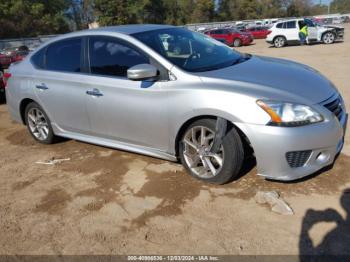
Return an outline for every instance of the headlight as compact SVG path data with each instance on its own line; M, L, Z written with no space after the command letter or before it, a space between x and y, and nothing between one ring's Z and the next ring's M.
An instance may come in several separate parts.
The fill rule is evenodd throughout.
M273 101L263 100L258 100L257 103L262 109L268 113L271 118L269 125L282 126L290 127L301 126L321 122L324 120L323 116L314 109L308 106L299 104L290 103Z

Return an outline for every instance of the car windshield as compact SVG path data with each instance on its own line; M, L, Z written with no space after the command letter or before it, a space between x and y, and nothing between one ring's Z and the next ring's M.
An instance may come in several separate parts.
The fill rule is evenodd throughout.
M247 59L247 58L240 53L233 50L228 46L205 35L200 33L193 32L183 28L171 28L169 29L163 29L139 33L133 34L133 36L160 54L172 63L187 71L194 72L198 72L209 71L227 67Z

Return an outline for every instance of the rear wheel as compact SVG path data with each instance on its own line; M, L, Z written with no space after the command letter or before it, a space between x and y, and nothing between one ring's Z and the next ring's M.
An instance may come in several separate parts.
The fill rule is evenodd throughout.
M286 41L285 37L281 36L279 36L275 38L274 41L274 45L276 48L280 48L285 46L286 45Z
M236 47L240 47L242 45L242 41L241 40L237 38L237 40L236 38L233 42L233 46Z
M180 158L182 163L190 174L192 176L196 178L210 183L223 184L233 179L238 175L242 165L244 157L243 145L240 137L236 130L232 127L229 127L222 140L221 144L216 152L211 152L211 148L214 142L216 126L216 120L212 119L201 119L191 124L185 132L180 142Z
M334 43L335 39L335 34L332 32L327 32L322 36L322 40L324 44L330 44Z
M56 136L54 135L50 120L44 111L37 103L33 102L27 105L25 112L25 119L27 127L30 133L34 138L36 140L41 143L46 144L50 144L54 142L56 138Z

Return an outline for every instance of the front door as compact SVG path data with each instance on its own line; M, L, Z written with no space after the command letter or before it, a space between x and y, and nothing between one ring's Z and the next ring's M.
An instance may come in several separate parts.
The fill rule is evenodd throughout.
M161 89L161 82L139 81L132 81L127 78L127 69L138 64L150 63L150 59L143 53L124 41L112 37L102 36L91 36L88 41L90 74L87 78L86 94L87 98L87 109L91 124L91 131L93 135L122 142L148 147L156 148L166 151L168 144L168 123L166 97L166 92Z

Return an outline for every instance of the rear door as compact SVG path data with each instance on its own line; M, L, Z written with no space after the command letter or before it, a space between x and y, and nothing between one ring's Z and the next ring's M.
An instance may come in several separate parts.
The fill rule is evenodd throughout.
M87 133L90 129L85 103L85 80L82 67L83 67L82 59L83 55L83 38L77 37L54 42L36 54L32 59L37 60L35 71L30 85L34 88L39 103L48 115L54 128L66 131L81 133Z
M299 41L299 28L298 30L296 20L292 20L294 21L288 21L284 23L284 31L287 37L287 40L290 41Z

